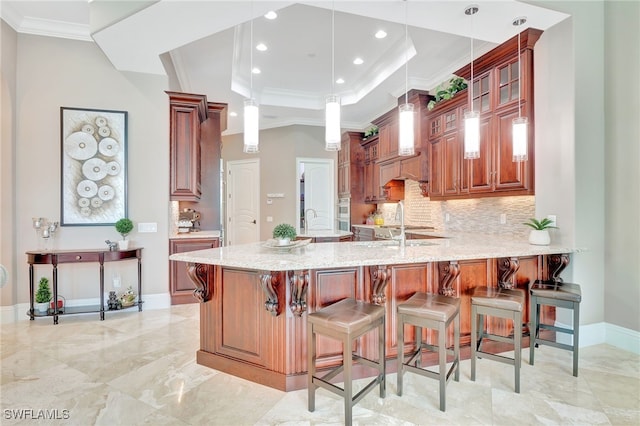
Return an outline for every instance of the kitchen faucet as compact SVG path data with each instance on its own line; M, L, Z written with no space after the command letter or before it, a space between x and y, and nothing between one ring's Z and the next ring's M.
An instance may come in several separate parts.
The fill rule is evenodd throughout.
M304 227L305 235L308 235L308 214L310 211L313 212L314 218L317 218L317 213L314 209L310 208L305 210L304 221Z
M404 203L403 201L399 201L397 205L396 212L396 220L399 219L401 223L400 232L399 238L401 247L404 247L406 242L405 227L405 216Z

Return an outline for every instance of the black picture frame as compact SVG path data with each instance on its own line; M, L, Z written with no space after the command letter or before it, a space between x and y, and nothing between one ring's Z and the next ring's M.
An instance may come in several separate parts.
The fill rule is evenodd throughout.
M65 107L60 107L61 149L61 209L60 222L61 226L99 226L113 225L121 218L127 217L128 212L127 191L127 137L128 111L123 111Z

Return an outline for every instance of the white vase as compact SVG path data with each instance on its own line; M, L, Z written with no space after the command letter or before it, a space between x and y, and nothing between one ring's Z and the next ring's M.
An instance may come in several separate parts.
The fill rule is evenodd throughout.
M279 246L285 246L289 245L291 241L290 238L280 238L276 240Z
M129 244L129 240L119 240L118 242L118 246L120 250L128 250Z
M529 243L533 245L550 245L550 236L548 230L544 229L545 230L531 230L529 237Z
M40 302L36 302L35 305L37 311L41 313L46 313L48 312L49 302L45 302L41 303Z

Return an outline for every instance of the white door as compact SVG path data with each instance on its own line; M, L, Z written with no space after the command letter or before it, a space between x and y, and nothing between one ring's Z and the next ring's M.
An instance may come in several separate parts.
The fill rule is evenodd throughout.
M316 214L310 211L308 215L305 219L309 230L332 230L335 226L335 193L334 162L330 159L305 159L297 159L298 166L298 170L304 169L304 212L299 204L297 210L303 214L312 208ZM297 199L300 200L299 193Z
M228 161L227 166L227 213L226 217L227 231L226 245L236 245L260 241L259 214L259 205L260 183L259 175L260 171L259 159L248 160Z

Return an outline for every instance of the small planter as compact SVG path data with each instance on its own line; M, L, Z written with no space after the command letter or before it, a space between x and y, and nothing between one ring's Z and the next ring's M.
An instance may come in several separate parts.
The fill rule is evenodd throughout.
M529 243L533 245L550 245L550 236L548 230L544 229L545 230L531 230L529 237Z
M40 313L45 314L48 312L49 302L44 302L42 303L35 303L35 309Z
M129 246L129 240L119 240L118 243L119 250L128 250Z
M276 240L279 246L285 246L290 245L291 241L291 239L289 238L281 238Z

